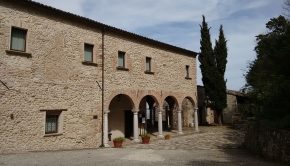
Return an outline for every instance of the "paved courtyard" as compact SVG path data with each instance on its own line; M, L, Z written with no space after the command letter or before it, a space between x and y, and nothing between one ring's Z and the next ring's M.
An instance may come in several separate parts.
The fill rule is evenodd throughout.
M250 154L241 148L241 143L243 139L243 135L240 131L233 130L225 126L221 127L212 127L201 127L199 133L190 134L190 132L185 130L185 134L182 136L174 137L169 140L153 140L149 145L145 145L127 142L124 148L120 149L111 148L82 150L47 152L35 152L20 154L0 155L0 166L12 165L29 166L45 165L46 166L55 165L68 166L87 165L91 166L96 165L104 166L123 165L155 165L162 166L173 165L177 166L186 165L193 165L202 166L213 165L217 166L222 165L231 166L244 165L255 166L262 165L264 166L279 165L279 164L262 159L257 156Z

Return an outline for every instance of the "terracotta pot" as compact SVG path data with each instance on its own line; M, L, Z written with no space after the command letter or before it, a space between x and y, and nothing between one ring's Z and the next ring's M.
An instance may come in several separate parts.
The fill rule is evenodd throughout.
M123 141L113 141L115 149L116 148L122 148L122 145Z
M142 144L149 144L150 138L149 136L149 138L145 137L142 137Z

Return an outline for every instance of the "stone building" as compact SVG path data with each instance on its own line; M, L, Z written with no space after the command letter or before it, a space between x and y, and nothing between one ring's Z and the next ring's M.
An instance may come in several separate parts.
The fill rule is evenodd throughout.
M225 124L232 124L237 120L239 120L235 118L240 118L240 111L242 111L243 107L247 100L247 97L243 93L236 91L231 90L227 90L227 107L223 110L222 117L222 122ZM208 102L205 95L205 91L203 86L197 86L198 100L198 108L199 124L204 124L204 125L217 123L216 114L214 110L208 107L206 107L206 102Z
M140 132L151 132L158 131L158 137L163 137L163 130L177 130L181 135L183 126L193 126L196 99L196 53L191 51L154 40L88 19L28 0L0 0L0 128L0 153L51 150L92 148L108 145L108 135L111 134L112 138L123 136L138 141Z

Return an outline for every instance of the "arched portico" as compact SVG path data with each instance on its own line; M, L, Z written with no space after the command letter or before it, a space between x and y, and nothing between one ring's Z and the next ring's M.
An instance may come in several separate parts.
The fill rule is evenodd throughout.
M111 139L118 137L134 138L135 141L138 141L138 114L135 109L135 105L131 97L125 94L117 94L110 102L108 111L104 111L104 146L108 146L108 134L112 135L111 136Z
M133 115L132 111L134 108L134 104L131 98L128 96L124 94L120 94L116 96L111 100L109 107L110 112L108 116L108 121L109 133L112 134L112 139L116 138L117 137L122 137L131 138L133 135Z
M173 96L168 96L164 99L163 104L163 117L162 115L163 123L162 127L163 126L165 130L174 130L178 129L178 134L181 134L182 132L181 126L178 125L180 120L181 123L181 113L179 107L179 105L177 99Z
M150 133L157 131L158 127L158 113L159 103L155 97L151 95L145 95L141 100L139 104L139 118L140 134L145 134L143 133L152 132Z

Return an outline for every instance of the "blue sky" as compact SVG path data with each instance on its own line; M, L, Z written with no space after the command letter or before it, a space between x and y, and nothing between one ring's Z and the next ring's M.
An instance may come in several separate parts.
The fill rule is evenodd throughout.
M224 27L225 35L228 41L228 62L225 76L227 80L227 85L228 89L239 90L245 84L244 75L247 70L248 63L256 58L254 50L255 44L255 36L266 31L265 24L271 18L279 16L283 13L283 0L60 0L35 0L35 1L66 11L86 17L110 25L154 39L191 50L200 52L200 29L199 25L202 19L202 15L205 15L206 20L211 28L211 34L213 45L215 40L218 36L218 30L221 23ZM198 66L198 84L202 86L201 75Z

